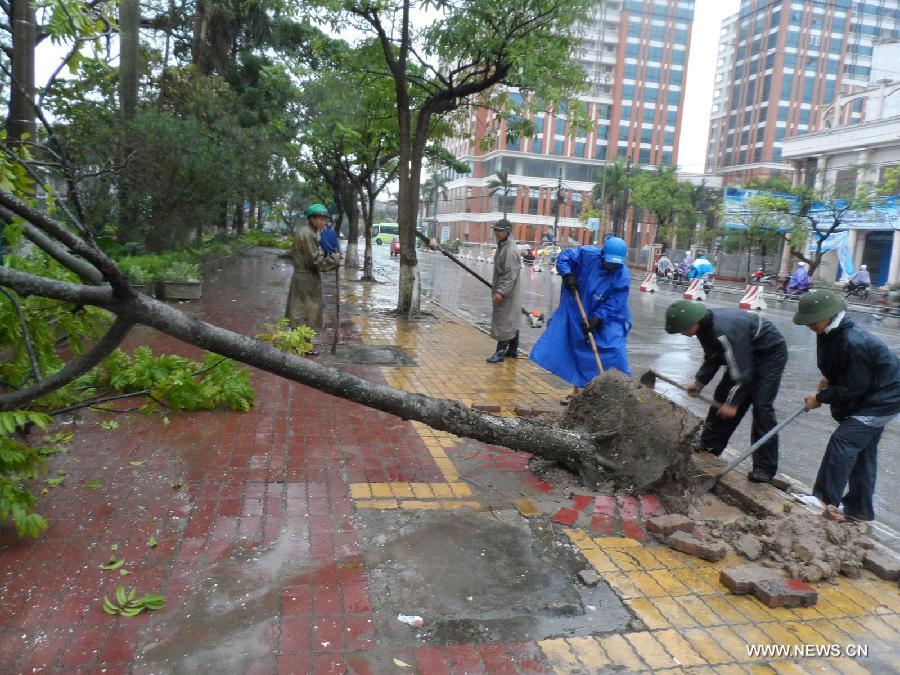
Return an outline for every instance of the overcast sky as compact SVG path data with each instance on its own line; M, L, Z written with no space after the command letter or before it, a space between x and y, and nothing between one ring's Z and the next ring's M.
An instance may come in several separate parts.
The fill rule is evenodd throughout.
M696 0L692 39L688 64L688 73L679 147L679 164L682 169L693 172L702 172L704 168L711 104L721 20L739 10L740 0Z

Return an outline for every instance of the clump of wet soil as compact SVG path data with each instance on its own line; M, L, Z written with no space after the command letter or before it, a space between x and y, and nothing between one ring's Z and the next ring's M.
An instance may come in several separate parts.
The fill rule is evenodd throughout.
M618 489L629 492L651 492L670 497L685 497L686 489L693 481L691 466L691 443L702 421L694 414L618 371L608 371L590 382L570 403L558 422L559 427L576 431L591 437L598 454L614 461L617 468L603 475Z
M731 522L706 522L701 527L705 536L725 542L741 557L768 567L784 570L788 576L810 582L833 578L839 574L854 577L861 573L865 556L872 544L867 535L867 526L862 523L837 523L807 512L793 509L783 516L762 519L746 515Z

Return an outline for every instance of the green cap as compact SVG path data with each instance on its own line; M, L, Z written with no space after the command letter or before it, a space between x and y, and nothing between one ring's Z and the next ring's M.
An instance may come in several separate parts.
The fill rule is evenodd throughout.
M794 323L800 325L808 325L835 316L846 309L843 299L833 292L826 290L817 290L813 289L800 297L797 312L793 318Z
M304 215L308 218L316 215L320 215L328 217L330 214L327 207L319 202L308 207L304 213Z
M680 333L698 322L705 317L708 311L704 304L694 301L680 300L673 303L667 308L665 318L665 329L668 334Z

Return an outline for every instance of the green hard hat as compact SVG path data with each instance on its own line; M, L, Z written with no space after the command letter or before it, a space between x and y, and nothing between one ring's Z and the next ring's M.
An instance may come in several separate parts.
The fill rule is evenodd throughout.
M320 203L316 203L308 207L304 213L304 215L308 218L315 215L330 216L328 208L324 205Z
M672 334L681 332L698 322L706 316L708 310L704 304L694 301L680 300L673 303L667 308L665 316L665 329L667 333Z
M811 290L800 298L797 312L793 318L794 323L800 325L808 325L835 316L846 308L844 301L836 293L826 290Z

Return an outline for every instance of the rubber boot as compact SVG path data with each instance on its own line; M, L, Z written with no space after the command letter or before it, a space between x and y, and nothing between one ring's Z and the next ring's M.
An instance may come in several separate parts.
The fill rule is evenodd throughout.
M519 332L517 329L514 338L510 339L507 344L505 356L511 358L517 358L518 354L519 340Z
M508 345L510 341L498 341L496 350L494 354L486 359L487 363L499 363L503 361L506 355Z

